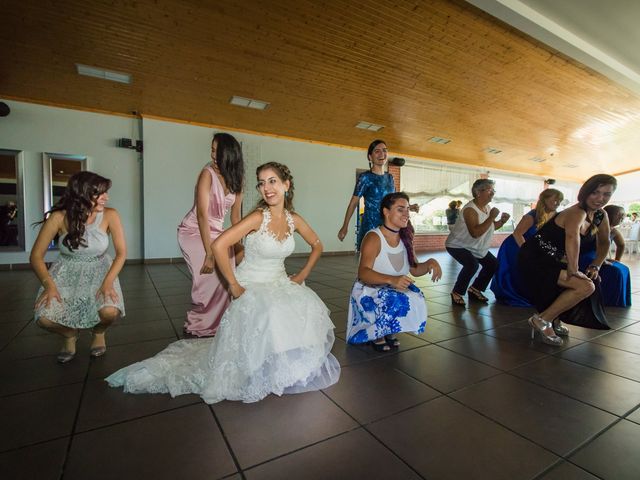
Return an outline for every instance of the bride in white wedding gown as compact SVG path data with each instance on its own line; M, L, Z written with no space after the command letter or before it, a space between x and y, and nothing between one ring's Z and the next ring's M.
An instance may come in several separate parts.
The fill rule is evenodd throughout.
M327 308L317 295L303 283L322 253L322 246L316 234L298 214L292 212L293 180L287 166L271 162L257 168L258 186L262 199L258 209L222 234L212 245L218 268L227 281L234 299L222 319L216 337L177 341L155 356L119 370L105 380L113 387L122 387L128 393L169 393L173 396L190 393L199 394L207 404L225 400L258 401L270 394L297 393L325 388L337 382L340 374L340 366L330 351L334 341L333 325ZM287 277L283 260L294 251L294 230L311 246L312 251L305 265L297 274ZM228 258L229 248L245 237L245 258L234 274Z

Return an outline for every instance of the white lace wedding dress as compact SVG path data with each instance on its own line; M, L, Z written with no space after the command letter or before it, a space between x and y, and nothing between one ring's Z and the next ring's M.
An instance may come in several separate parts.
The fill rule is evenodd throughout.
M263 213L263 220L260 229L247 235L245 242L245 258L236 271L237 280L246 290L238 299L234 300L222 318L218 332L214 338L177 341L152 358L133 364L114 373L105 380L113 387L123 386L128 393L169 393L173 396L190 393L199 394L207 404L225 400L258 401L270 394L297 393L325 388L337 382L340 374L340 366L330 351L334 341L333 325L327 307L312 290L289 280L284 267L284 259L293 252L295 244L293 236L294 227L291 215L286 211L289 228L289 235L280 242L269 230L270 214L267 208Z

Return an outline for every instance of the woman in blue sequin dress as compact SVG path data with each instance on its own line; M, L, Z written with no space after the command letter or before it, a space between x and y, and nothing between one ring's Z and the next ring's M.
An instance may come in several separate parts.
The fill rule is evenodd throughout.
M338 238L342 241L347 234L350 220L360 201L360 197L364 197L365 205L365 210L357 232L356 248L359 252L363 238L368 231L379 226L382 221L380 214L380 206L382 198L387 194L395 192L394 176L384 171L387 160L388 152L386 143L379 139L373 141L369 146L367 152L370 170L361 174L358 178L352 197L347 208L343 224L338 233Z
M64 337L64 345L57 358L59 363L66 363L74 358L79 329L92 329L93 336L90 355L96 358L106 353L105 330L119 317L125 314L123 297L118 278L126 257L126 247L124 233L117 210L106 207L111 181L92 172L83 171L72 176L62 197L47 214L30 255L31 264L42 285L37 297L34 316L37 324L43 328ZM58 260L48 271L45 262L45 255L49 246L56 236L60 237L58 243L60 255ZM116 255L113 261L106 252L109 245L109 235L112 239Z

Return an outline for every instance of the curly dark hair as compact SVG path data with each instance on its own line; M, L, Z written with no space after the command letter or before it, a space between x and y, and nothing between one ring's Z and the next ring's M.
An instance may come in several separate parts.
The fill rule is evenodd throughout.
M414 267L418 265L413 246L415 231L410 221L409 221L406 227L400 229L399 233L400 239L404 245L407 251L409 266ZM409 196L403 192L396 192L385 195L381 201L380 212L381 217L384 218L384 209L390 209L398 199L403 199L410 203Z
M70 250L77 250L80 246L87 247L84 238L86 223L94 207L96 198L108 191L112 184L111 180L89 171L82 171L75 174L69 179L64 194L49 211L45 213L44 219L38 223L42 223L55 211L64 211L68 232L62 243Z
M230 192L236 194L242 191L244 179L244 164L242 150L240 144L232 135L225 133L215 133L211 143L216 142L217 145L215 162Z
M293 204L294 192L294 186L293 177L289 169L286 165L276 162L269 162L257 167L256 172L257 179L259 175L263 170L269 169L273 170L282 182L289 181L290 185L289 189L286 193L284 206L288 211L293 212L294 210ZM257 208L268 208L267 203L261 198L257 204Z
M617 181L615 177L607 174L596 174L585 181L578 193L577 198L580 208L586 211L587 207L586 202L587 198L601 186L612 185L614 192L617 187ZM596 224L596 216L595 214L592 221L587 216L587 222L590 224L589 233L593 235L598 231L599 220Z

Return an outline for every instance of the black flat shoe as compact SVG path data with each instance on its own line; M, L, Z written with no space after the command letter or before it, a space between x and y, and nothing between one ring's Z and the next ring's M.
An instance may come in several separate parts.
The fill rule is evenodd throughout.
M455 293L451 293L450 295L451 297L451 301L453 306L465 307L466 305L464 298L460 295Z
M489 299L480 292L476 290L469 289L468 292L468 296L470 301L475 301L483 303L488 303Z
M398 338L392 335L385 335L384 339L385 337L386 344L393 348L397 348L400 346L400 342Z
M377 343L373 341L370 342L370 343L373 349L377 352L387 352L391 350L391 347L387 344L386 340L384 343Z

